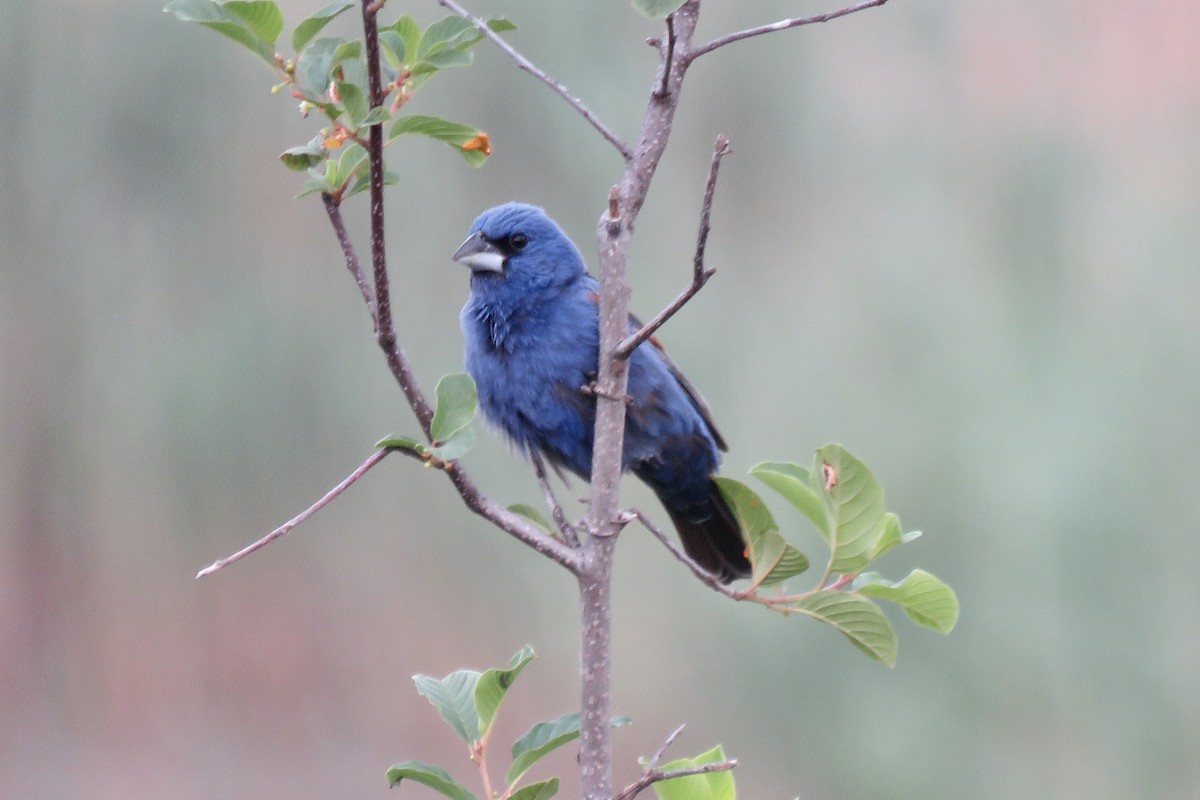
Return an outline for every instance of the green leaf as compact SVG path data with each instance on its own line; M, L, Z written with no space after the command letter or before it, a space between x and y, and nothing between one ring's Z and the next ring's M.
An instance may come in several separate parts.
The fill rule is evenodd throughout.
M732 772L728 770L677 777L651 784L660 800L736 800L736 794ZM693 758L674 760L662 766L664 772L711 763L726 761L726 757L722 747L718 745L712 749Z
M403 436L391 435L379 441L375 444L376 449L391 448L397 448L404 449L419 453L424 453L429 451L425 444L411 437Z
M370 110L366 95L363 89L354 83L340 80L336 82L338 95L349 116L351 122L354 127L360 126Z
M330 75L332 71L334 53L346 42L342 38L323 37L308 44L297 56L295 75L301 86L318 98L324 97L328 88Z
M551 778L551 779L526 786L519 789L509 796L510 800L548 800L556 795L559 787L559 782L558 778Z
M349 190L342 194L342 199L344 200L363 191L368 188L369 182L369 175L368 170L363 169L352 184ZM384 186L393 185L399 182L399 177L392 171L384 170Z
M324 7L297 25L293 32L292 42L294 50L298 53L303 49L305 45L333 19L355 5L350 2L335 2Z
M444 770L438 767L415 761L407 761L393 765L388 769L387 776L390 786L395 787L405 778L425 785L454 800L477 800L476 796L456 781Z
M853 593L833 590L821 590L808 595L794 603L789 608L832 625L845 635L850 641L869 655L889 666L894 666L897 652L897 639L893 628L880 609L871 600Z
M226 8L225 5L208 0L174 0L165 6L164 11L173 14L180 20L197 23L220 33L242 45L260 57L272 67L276 66L273 49L269 43L253 29L243 17Z
M958 618L959 606L955 593L948 585L924 570L916 569L899 582L893 583L882 578L876 573L865 573L855 580L854 587L860 594L887 600L899 604L914 623L948 634L954 628Z
M506 18L502 17L488 19L487 24L488 28L497 33L511 31L517 29L516 25Z
M404 46L404 51L408 57L415 57L420 44L422 34L419 26L411 16L406 14L400 16L393 24L381 29L381 33L385 31L393 31L400 36ZM405 56L403 54L400 61L404 60Z
M762 462L751 469L750 473L779 493L809 518L828 543L829 534L823 501L810 485L810 473L808 469L798 464L789 462Z
M402 37L398 32L388 29L379 30L379 40L384 55L388 62L393 68L398 69L404 63L406 54L406 46Z
M478 680L474 694L475 704L478 716L480 736L485 736L493 723L506 692L526 665L535 657L534 649L527 645L511 657L508 668L500 669L492 668L485 671Z
M789 544L779 535L777 525L763 501L745 484L730 478L716 477L715 481L738 521L744 538L748 544L752 566L752 584L757 585L771 585L779 583L808 569L809 563L807 557L795 547Z
M439 444L430 449L431 454L445 461L451 461L463 457L475 444L475 434L473 428L465 428L456 432Z
M305 145L291 148L280 154L279 158L286 168L296 171L304 171L318 164L326 158L327 151L320 143L320 137Z
M332 192L334 187L323 177L314 177L309 179L303 184L301 192L296 197L297 199L315 193L325 193Z
M460 123L453 122L437 117L422 115L410 115L398 118L389 132L389 143L404 134L415 133L426 136L456 147L464 158L473 166L478 166L486 160L488 152L481 148L463 149L470 142L477 142L481 136L486 136L479 129Z
M472 52L455 49L441 48L421 59L413 69L413 74L418 76L441 69L459 66L469 66L473 60Z
M458 431L469 425L476 413L478 401L476 386L471 376L464 373L445 375L438 383L436 389L436 409L431 425L431 434L435 442L443 442Z
M685 0L632 0L632 4L635 9L644 15L651 18L665 18L682 6Z
M537 525L550 535L557 535L558 531L556 526L553 526L539 510L531 506L524 504L512 504L507 507L507 510L518 515L523 517Z
M451 15L431 24L425 31L415 52L416 60L424 60L428 54L442 48L453 48L462 44L473 38L476 42L481 35L472 23L462 17Z
M243 20L250 30L269 47L273 47L283 29L284 21L283 15L277 5L269 0L228 0L222 5Z
M345 146L339 158L337 168L337 179L341 183L353 175L367 163L367 150L355 141Z
M390 118L390 109L386 106L376 106L368 111L368 112L358 123L360 127L364 127L376 124L387 122Z
M540 722L531 727L512 747L513 762L506 776L506 783L510 785L518 780L539 760L554 750L578 738L580 734L580 712L572 712L553 720ZM631 720L627 717L623 716L611 719L611 727L620 727L630 724Z
M480 726L474 698L474 694L481 674L473 670L459 670L449 674L440 680L426 675L415 675L413 679L419 693L427 698L438 710L443 718L459 736L469 743L476 741L480 738Z
M884 532L882 524L885 512L882 489L868 468L839 445L831 444L818 449L814 467L810 476L810 486L823 498L830 537L832 572L852 573L862 569L869 561L879 538Z

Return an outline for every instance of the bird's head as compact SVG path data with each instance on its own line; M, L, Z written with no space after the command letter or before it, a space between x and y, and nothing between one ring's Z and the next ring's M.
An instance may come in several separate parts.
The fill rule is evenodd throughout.
M519 203L506 203L483 212L472 224L469 235L451 259L472 269L472 285L474 289L486 291L490 286L499 289L502 284L511 289L535 290L564 285L574 280L585 272L584 261L578 249L557 224L540 207Z

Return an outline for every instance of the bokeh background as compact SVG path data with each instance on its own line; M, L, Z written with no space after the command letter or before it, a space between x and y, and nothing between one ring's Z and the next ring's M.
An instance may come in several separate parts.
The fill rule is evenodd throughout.
M958 588L963 617L948 639L898 620L901 660L892 671L868 660L826 627L728 602L697 583L643 533L630 529L617 552L615 706L636 722L616 735L620 784L679 722L689 723L675 755L726 745L744 798L1195 798L1200 790L1200 591L1197 574L1200 360L1200 5L1169 0L897 0L852 18L743 43L699 61L689 76L673 141L638 227L633 308L650 315L686 283L711 141L724 131L736 150L723 166L708 257L719 276L663 333L675 357L709 399L732 446L724 471L737 477L761 459L806 459L824 441L841 441L872 465L905 523L926 533L879 565L895 578L923 565ZM385 767L408 757L440 762L472 782L464 750L411 685L410 675L501 664L526 642L540 652L507 702L499 744L575 704L577 613L572 581L464 511L442 476L393 458L287 539L212 578L194 582L194 571L290 518L358 464L382 434L417 430L380 357L318 200L293 201L302 180L274 158L313 134L254 57L213 33L160 13L161 1L0 2L0 13L0 597L0 796L7 798L386 798ZM390 152L402 184L389 191L389 233L400 335L426 389L462 363L457 312L467 293L466 271L447 260L478 210L514 197L547 206L587 252L619 160L567 106L484 42L474 67L437 77L410 109L469 121L489 131L497 152L477 171L444 146L414 138ZM633 137L653 73L652 24L621 3L508 2L474 3L519 24L510 40L572 89L618 132ZM507 502L538 502L535 484L496 436L485 436L465 460L489 493ZM701 37L826 8L826 3L767 1L706 7ZM391 2L384 16L408 11L427 24L442 15L435 2ZM771 503L798 543L818 553L817 541L777 500ZM289 0L283 6L292 23L321 4ZM363 249L363 197L347 207ZM629 482L628 502L656 509L645 490ZM573 780L570 752L548 765Z

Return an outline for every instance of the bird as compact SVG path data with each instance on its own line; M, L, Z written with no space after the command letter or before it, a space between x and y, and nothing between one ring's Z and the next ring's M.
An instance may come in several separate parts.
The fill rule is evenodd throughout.
M593 385L597 372L599 337L598 321L599 281L588 272L580 249L541 207L512 201L486 210L470 225L469 234L451 259L470 268L470 294L459 316L465 343L465 367L475 381L483 416L529 459L545 458L561 474L564 469L588 481L591 472L596 401ZM685 551L694 562L725 584L752 572L738 521L713 479L727 445L715 425L708 406L653 337L635 348L628 361L628 395L621 470L632 472L655 492L674 524ZM630 333L641 325L630 315Z

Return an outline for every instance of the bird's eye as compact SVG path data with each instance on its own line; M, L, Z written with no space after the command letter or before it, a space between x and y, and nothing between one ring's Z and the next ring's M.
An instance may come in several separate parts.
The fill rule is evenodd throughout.
M524 248L528 242L528 236L522 232L512 233L509 239L509 244L513 250L520 250Z

